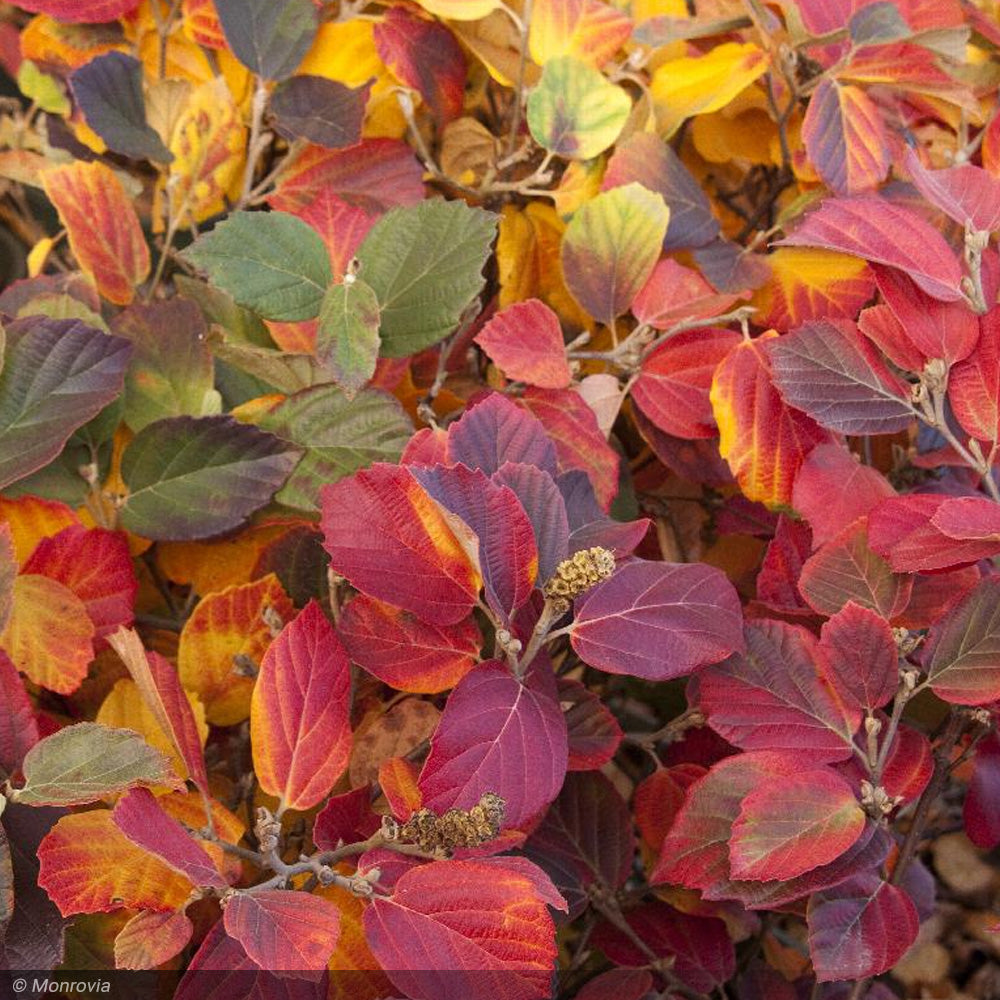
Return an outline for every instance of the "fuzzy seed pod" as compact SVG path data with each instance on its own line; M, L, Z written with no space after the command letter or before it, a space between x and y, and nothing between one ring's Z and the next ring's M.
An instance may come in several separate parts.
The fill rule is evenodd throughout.
M615 560L613 552L601 547L593 547L575 553L557 566L555 572L545 585L544 595L551 600L570 601L612 574L615 568Z
M501 830L504 814L504 800L494 793L485 793L476 805L467 810L452 808L440 816L425 808L415 813L403 825L393 821L387 825L383 820L383 831L390 839L413 844L429 854L449 854L457 848L477 846L495 838Z

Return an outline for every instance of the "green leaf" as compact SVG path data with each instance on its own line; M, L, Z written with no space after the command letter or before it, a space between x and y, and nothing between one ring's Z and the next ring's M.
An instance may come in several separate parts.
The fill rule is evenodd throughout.
M261 427L304 449L305 453L286 484L275 497L279 502L298 509L314 511L319 507L319 490L324 484L333 482L375 462L395 462L414 431L409 418L395 398L380 390L364 390L351 400L333 385L319 385L301 392L283 401L260 420Z
M86 325L107 333L109 329L103 318L78 299L68 294L53 292L43 292L33 297L17 309L17 317L43 316L51 319L64 320L78 320Z
M226 363L269 386L266 392L277 391L290 394L329 380L329 373L325 372L313 355L295 354L241 342L237 339L226 336L217 328L210 333L207 342L209 348L218 361Z
M379 330L380 314L377 296L369 284L348 274L343 284L330 285L320 310L317 334L316 355L332 376L350 400L374 374L380 344Z
M227 41L237 59L254 73L270 80L281 80L291 75L301 62L316 35L318 24L316 8L311 0L215 0L215 9Z
M236 303L252 310L265 319L294 322L314 318L318 313L323 296L332 279L328 252L317 232L299 218L284 212L242 212L235 212L189 246L181 255L207 274L210 281L230 294Z
M70 104L62 87L56 78L41 71L37 65L30 60L22 61L17 73L17 82L19 90L45 112L58 115L68 115L71 110Z
M140 431L123 453L121 473L129 492L121 512L121 526L135 533L154 540L185 540L215 536L238 526L252 513L266 504L291 471L301 453L286 442L229 416L184 417L159 420Z
M73 320L54 320L30 316L8 324L5 366L0 377L0 489L43 467L59 454L72 432L92 418L122 391L125 369L131 349L129 343Z
M220 401L213 387L213 359L206 345L206 327L200 311L194 303L179 298L143 305L132 305L114 319L114 332L133 344L133 354L126 376L124 403L124 420L135 433L156 420L181 415L201 416L218 411Z
M602 193L583 205L574 215L564 234L561 253L566 285L580 305L595 318L609 325L620 315L627 311L649 277L660 255L669 220L670 211L661 196L634 182Z
M114 729L97 723L83 722L60 729L34 745L25 756L22 767L26 783L7 797L14 801L31 806L68 806L88 803L135 786L164 785L182 787L167 757L149 744L136 732L126 729Z
M600 71L573 57L564 56L549 60L544 66L540 81L527 100L527 122L532 135L539 144L551 152L564 157L583 160L594 158L607 149L617 140L631 112L632 102L624 89L608 81Z
M382 355L389 357L405 357L442 340L456 328L465 310L485 284L482 272L496 234L496 215L460 202L435 199L390 210L375 223L358 250L359 274L375 292L381 308Z
M263 347L274 347L274 343L264 322L253 312L238 305L229 293L208 284L200 279L181 274L173 276L173 281L180 297L193 301L199 308L208 325L219 325L235 340Z

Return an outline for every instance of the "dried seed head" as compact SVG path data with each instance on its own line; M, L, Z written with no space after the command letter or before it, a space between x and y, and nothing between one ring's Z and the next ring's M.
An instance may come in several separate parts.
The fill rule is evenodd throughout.
M457 848L474 847L493 839L501 832L504 814L504 799L493 793L485 793L476 805L467 810L452 808L440 816L425 808L415 813L403 825L391 820L393 836L386 838L414 844L427 853L448 855ZM383 824L383 833L387 833L385 818Z
M602 547L593 547L575 553L569 558L560 563L544 588L544 595L551 600L571 600L613 574L615 567L615 557L611 551Z

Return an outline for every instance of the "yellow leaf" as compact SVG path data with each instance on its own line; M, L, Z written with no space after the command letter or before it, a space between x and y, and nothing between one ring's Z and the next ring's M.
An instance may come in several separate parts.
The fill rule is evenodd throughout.
M203 598L195 608L182 630L178 654L178 668L183 687L197 693L204 704L208 721L217 725L231 725L244 721L249 715L253 681L249 676L239 674L234 669L242 659L258 667L272 639L272 633L264 615L269 613L286 622L294 615L294 608L274 574L249 584L230 588Z
M40 541L56 534L65 528L79 523L77 516L67 505L57 501L27 495L16 499L10 499L0 496L0 523L7 523L10 528L16 557L20 565L24 564Z
M174 747L171 739L162 729L147 705L134 681L129 678L124 678L117 681L105 699L97 713L96 722L115 728L128 728L140 733L149 744L164 753L170 761L177 775L183 780L189 776L182 758ZM188 691L184 691L193 712L200 740L203 747L208 737L208 727L205 717L205 709L199 699Z
M502 7L500 0L417 0L420 6L430 13L440 17L454 20L471 21L479 20Z
M42 272L55 241L53 238L45 237L34 244L27 257L27 264L29 277L35 277Z
M595 68L602 68L628 39L632 29L632 21L626 14L600 0L535 0L529 32L529 48L532 60L543 66L548 60L562 56L572 56Z
M593 327L593 321L574 300L565 284L560 257L560 246L565 225L551 206L534 201L521 211L511 206L505 207L501 218L497 248L501 307L531 298L539 298L555 310L568 325L589 329Z
M297 72L301 74L321 76L344 84L349 87L356 88L383 72L383 65L374 44L374 22L359 19L340 22L328 22L321 25L314 41Z
M510 17L501 11L495 11L481 20L472 22L464 21L455 22L449 26L464 44L483 64L492 78L503 87L511 87L518 76L521 64L521 49L519 32ZM541 71L535 63L529 62L524 66L526 87L531 87L536 84Z
M655 71L651 84L651 91L661 131L669 138L687 118L721 109L766 71L768 64L767 54L755 44L723 43L704 55L683 57L665 62Z
M159 183L154 213L157 221L162 221L162 202L169 197L170 217L177 221L201 221L226 209L228 200L235 200L239 194L245 157L245 132L240 113L224 80L217 78L196 88L175 127L169 146L174 158L169 167L169 179Z

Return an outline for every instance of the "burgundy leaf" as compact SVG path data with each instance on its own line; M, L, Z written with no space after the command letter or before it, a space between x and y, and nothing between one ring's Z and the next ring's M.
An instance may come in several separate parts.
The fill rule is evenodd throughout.
M849 601L843 608L823 625L819 649L824 674L830 681L835 692L857 711L882 707L892 699L899 685L898 654L892 631L885 619L874 612Z
M782 622L761 620L746 624L746 653L737 653L723 663L703 669L698 675L698 703L712 729L735 745L748 750L785 750L797 752L800 762L821 763L845 759L851 755L853 735L860 722L860 711L841 704L831 693L819 666L819 643L806 629Z
M915 905L905 891L884 881L876 874L857 876L832 889L816 894L810 899L807 916L810 952L818 981L857 980L883 973L893 967L915 940L920 925Z
M638 561L626 565L582 597L577 603L571 634L572 647L585 662L599 669L661 681L685 675L700 666L717 661L744 646L741 631L742 618L738 596L722 572L706 565L657 563Z
M523 683L512 676L506 665L496 661L486 661L464 677L450 695L419 778L424 806L440 814L452 807L469 809L488 791L500 795L505 801L505 825L520 828L556 797L566 773L568 755L565 719L557 703L553 679L540 668L531 671Z

